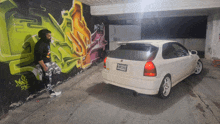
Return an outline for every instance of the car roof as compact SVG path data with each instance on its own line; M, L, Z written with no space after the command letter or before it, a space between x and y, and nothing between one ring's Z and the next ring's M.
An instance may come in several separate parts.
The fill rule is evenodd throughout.
M150 44L156 46L160 46L166 43L174 42L178 42L177 41L171 40L138 40L134 41L121 41L117 43L120 44L125 44L130 43L128 44L132 43L130 44L135 43L137 43L140 44L138 43L143 44Z

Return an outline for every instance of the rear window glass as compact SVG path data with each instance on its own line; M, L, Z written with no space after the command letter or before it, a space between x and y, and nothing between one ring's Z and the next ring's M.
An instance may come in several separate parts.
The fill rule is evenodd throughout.
M140 44L124 44L126 45L122 45L118 48L116 49L119 50L131 50L144 51L148 51L150 49L150 45Z
M129 60L146 61L152 61L156 56L158 51L158 47L156 47L152 45L148 44L150 45L142 44L126 44L122 45L115 50L110 52L108 56L114 58L125 59Z

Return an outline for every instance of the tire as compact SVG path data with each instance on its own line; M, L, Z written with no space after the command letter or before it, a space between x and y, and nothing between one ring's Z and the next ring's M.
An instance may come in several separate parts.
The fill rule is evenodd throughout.
M164 99L169 97L171 91L172 85L171 79L170 76L166 75L168 76L165 76L163 80L159 90L159 94L158 94L160 98Z
M203 68L203 64L201 60L198 60L197 63L195 71L195 73L193 74L198 75L202 72Z
M136 91L133 91L133 96L136 97L139 95Z

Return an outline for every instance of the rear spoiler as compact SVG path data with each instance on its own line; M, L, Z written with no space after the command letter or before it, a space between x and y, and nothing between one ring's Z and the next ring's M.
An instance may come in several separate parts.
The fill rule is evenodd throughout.
M139 43L128 41L121 41L117 42L117 45L121 45L132 44L141 44L147 46L151 46L151 44L143 43Z
M128 41L120 41L116 43L118 44L116 45L124 45L130 42Z

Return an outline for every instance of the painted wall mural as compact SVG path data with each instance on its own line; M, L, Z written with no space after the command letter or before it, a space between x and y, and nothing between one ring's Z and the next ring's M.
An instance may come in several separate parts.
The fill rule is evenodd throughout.
M27 89L27 86L23 86L22 82L24 82L24 85L28 83L23 75L24 74L29 72L33 73L38 80L41 80L42 78L36 69L33 63L34 59L34 47L39 38L37 35L39 30L46 28L52 31L51 56L52 61L56 62L61 69L62 69L62 73L68 73L74 68L79 68L84 69L89 67L94 62L101 57L102 57L107 43L105 39L105 31L104 24L95 25L95 31L91 34L83 15L83 7L81 2L74 0L71 10L64 10L61 12L62 14L63 21L60 25L51 14L47 12L45 7L37 8L29 8L29 14L27 15L21 14L17 5L13 0L0 0L0 63L8 63L11 75L20 75L20 79L14 82L18 82L17 86L22 86L23 89Z

